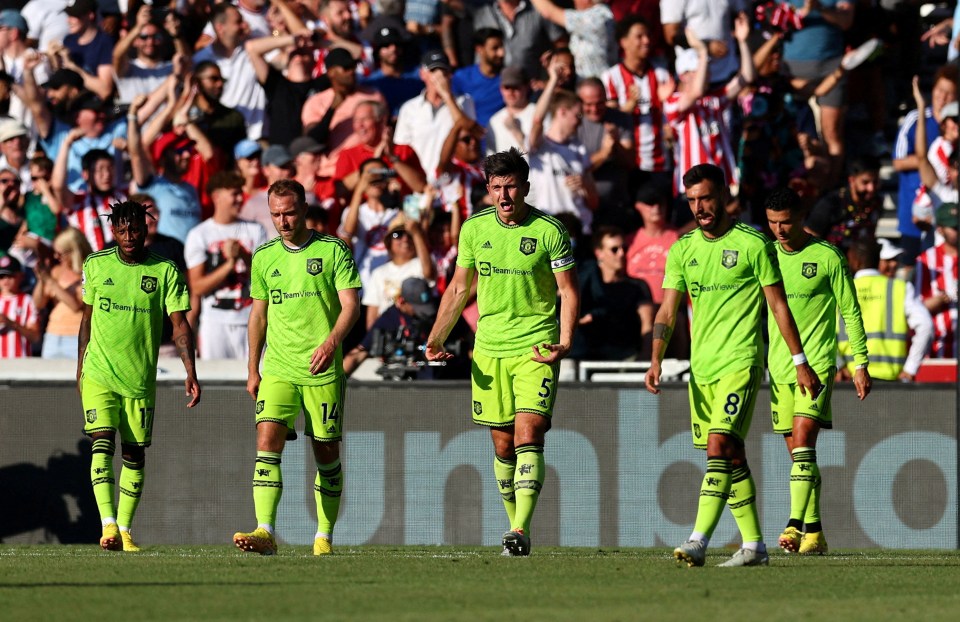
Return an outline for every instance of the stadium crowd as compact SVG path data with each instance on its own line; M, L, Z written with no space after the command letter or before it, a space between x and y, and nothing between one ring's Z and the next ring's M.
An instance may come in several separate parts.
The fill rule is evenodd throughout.
M81 278L85 256L115 244L107 218L112 204L129 198L149 206L148 249L177 263L188 277L200 358L246 358L252 252L276 234L267 206L267 187L280 179L295 179L307 190L310 227L348 242L362 278L365 315L344 347L348 370L367 357L374 328L396 332L411 318L432 313L454 270L460 224L490 201L481 164L484 155L518 146L530 160L531 204L561 220L570 232L580 267L581 315L572 359L648 360L668 249L695 224L683 198L682 173L698 163L713 163L724 169L732 197L725 209L743 222L768 233L763 201L776 188L791 187L804 201L809 231L849 253L860 277L878 272L903 282L892 319L887 305L872 312L902 346L892 378L913 379L924 356L953 358L957 317L957 56L960 18L922 26L918 2L846 0L574 0L563 5L549 0L269 0L143 2L139 0L4 0L0 23L0 358L31 356L75 358L82 309ZM876 242L883 208L880 163L889 156L894 171L897 236ZM689 357L686 322L679 322L667 356ZM476 304L464 310L464 324L476 330ZM921 72L944 48L951 60Z

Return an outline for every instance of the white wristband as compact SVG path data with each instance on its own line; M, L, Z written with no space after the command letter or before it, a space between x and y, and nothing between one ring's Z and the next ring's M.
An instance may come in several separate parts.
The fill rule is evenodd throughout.
M804 352L792 356L793 360L795 366L797 366L807 363L807 359Z
M867 369L868 365L867 363L862 363L864 364L860 364L856 365L855 370Z

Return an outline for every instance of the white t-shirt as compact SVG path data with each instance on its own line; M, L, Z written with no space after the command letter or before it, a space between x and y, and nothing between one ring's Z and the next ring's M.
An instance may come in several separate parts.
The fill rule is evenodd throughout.
M585 233L591 230L592 214L584 199L570 191L565 184L565 177L572 175L582 175L590 169L590 159L585 146L575 139L565 144L558 143L544 136L537 150L529 150L531 195L530 204L544 212L553 215L568 212L575 214L581 220Z
M37 130L30 111L14 90L10 91L8 116L18 120L29 130L32 144L37 137ZM3 54L2 59L3 65L7 73L12 77L15 84L22 86L24 73L23 66L23 56L16 58ZM49 79L50 71L46 58L34 69L35 80L38 85L42 85Z
M486 145L486 151L488 155L507 150L514 147L523 152L524 146L517 142L513 134L506 129L505 123L507 116L507 110L505 106L491 116L485 137ZM515 118L519 121L521 131L526 138L532 129L535 104L529 103L519 114L515 114Z
M453 120L447 107L443 105L436 109L426 99L424 93L404 103L399 110L394 137L394 143L410 145L415 151L426 174L428 182L436 181L436 172L443 144L453 126ZM457 97L457 102L465 115L472 119L476 118L474 102L470 95L465 94Z
M39 50L45 52L53 41L63 41L64 37L69 33L68 29L67 16L63 11L73 1L67 0L30 0L20 11L28 26L27 38L37 40Z
M243 20L247 23L249 30L249 38L253 39L271 35L272 31L267 20L267 13L269 9L269 2L265 3L261 12L251 11L236 2L231 2L238 10ZM209 21L201 33L215 39L216 34L212 24Z
M220 57L214 51L214 45L209 45L193 56L194 66L203 61L214 61L220 69L222 76L226 81L220 102L224 105L235 109L243 115L247 127L248 137L252 140L259 140L264 133L266 97L264 90L257 80L253 67L242 45L238 46L229 57Z
M680 24L681 32L685 28L691 28L701 41L719 40L727 43L727 54L720 58L709 58L709 82L713 83L730 78L740 68L737 53L738 47L732 36L732 17L749 8L744 0L660 0L661 24Z
M417 256L401 266L390 261L372 271L369 287L364 287L362 305L377 307L379 316L393 304L396 298L400 294L402 283L409 278L424 278L421 262Z
M250 255L267 240L266 232L259 223L241 220L228 224L217 223L212 218L204 221L188 232L184 248L184 256L188 270L200 265L205 265L207 274L223 263L222 244L226 239L236 239ZM252 301L250 297L250 265L242 258L236 262L234 274L223 282L220 288L202 298L201 305L201 321L225 324L246 324L249 317Z
M351 241L353 249L353 254L365 292L371 282L372 271L390 261L384 241L390 224L399 213L399 209L393 208L379 212L372 209L365 201L359 207L357 230ZM348 215L349 210L343 212L341 223L338 233L342 238L346 235L343 227Z
M139 59L133 58L129 63L126 77L118 77L114 71L114 79L117 86L118 101L122 103L131 103L138 94L149 95L159 87L172 72L173 66L171 61L160 62L154 67L147 67Z

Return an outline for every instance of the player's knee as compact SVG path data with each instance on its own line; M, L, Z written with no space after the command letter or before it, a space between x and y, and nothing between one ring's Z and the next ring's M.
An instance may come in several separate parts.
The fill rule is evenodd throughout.
M328 464L340 458L340 453L339 449L340 445L339 441L329 442L321 442L313 440L313 450L316 461L321 464Z
M106 454L111 456L115 454L116 445L111 433L109 436L94 436L91 450L92 454Z
M122 456L124 464L128 468L137 468L142 469L145 463L145 448L137 446L127 445L122 445Z

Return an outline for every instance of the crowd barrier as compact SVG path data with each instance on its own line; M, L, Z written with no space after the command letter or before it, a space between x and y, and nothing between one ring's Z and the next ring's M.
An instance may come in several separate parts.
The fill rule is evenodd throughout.
M635 386L567 383L562 385L546 450L548 474L532 528L537 546L628 547L675 546L691 532L706 455L691 448L686 386L668 385L658 398ZM507 524L492 472L493 455L487 430L472 425L469 385L457 383L381 383L351 383L347 396L344 457L346 490L336 533L337 545L380 544L496 545ZM823 474L823 524L832 547L957 548L957 406L955 385L912 385L880 383L865 402L858 401L850 386L838 387L833 402L835 429L821 433L817 458ZM255 452L254 407L240 379L206 382L201 406L188 411L182 384L172 380L159 384L153 446L148 450L144 497L133 528L142 544L226 544L236 530L254 527L251 483ZM7 543L94 543L99 535L99 521L89 481L90 442L83 437L79 396L70 381L0 381L0 482L5 508L0 541ZM771 432L767 388L759 397L747 449L756 482L765 539L772 544L787 520L789 463L783 440ZM316 522L313 493L314 465L308 442L303 437L288 443L283 455L284 489L277 530L283 543L312 543ZM735 523L726 512L712 542L717 545L738 541Z

